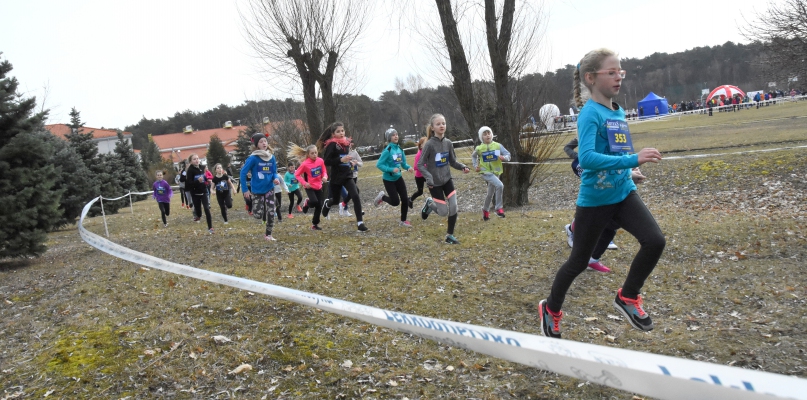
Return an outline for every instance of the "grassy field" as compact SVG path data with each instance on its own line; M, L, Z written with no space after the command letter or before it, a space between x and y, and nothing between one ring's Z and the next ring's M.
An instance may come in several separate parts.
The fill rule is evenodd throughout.
M0 337L0 398L166 398L329 399L336 398L631 399L634 395L392 331L289 302L144 268L109 256L83 243L74 227L50 234L48 253L36 259L0 263ZM667 249L642 293L657 328L649 334L632 329L625 321L608 318L614 312L610 303L638 246L633 238L621 230L615 240L621 249L607 252L602 261L614 270L613 274L584 273L575 281L565 302L564 339L736 366L805 378L807 339L807 275L803 274L807 247L807 148L807 108L807 102L759 109L631 125L636 148L655 146L666 155L685 156L642 168L649 179L639 190L667 237ZM555 273L569 253L563 228L573 215L577 181L565 162L554 165L540 183L531 189L530 206L507 210L507 217L483 223L479 210L485 185L478 176L455 174L461 212L456 230L461 246L442 244L446 220L434 215L422 222L418 215L421 198L410 216L414 229L398 227L398 209L368 205L382 185L379 172L367 162L359 180L370 233L357 234L354 219L333 215L320 232L309 231L310 217L299 214L275 227L276 244L262 240L262 226L245 214L239 195L228 226L222 225L217 205L212 206L216 235L211 235L175 202L169 228L163 228L154 201L135 202L133 215L125 208L107 219L111 241L174 262L392 310L539 335L535 305L547 295ZM84 226L100 235L105 231L102 219L93 217ZM717 157L685 158L700 153L727 153ZM770 152L738 153L739 151L792 147ZM229 373L246 362L253 370ZM216 335L226 336L232 342L216 343Z

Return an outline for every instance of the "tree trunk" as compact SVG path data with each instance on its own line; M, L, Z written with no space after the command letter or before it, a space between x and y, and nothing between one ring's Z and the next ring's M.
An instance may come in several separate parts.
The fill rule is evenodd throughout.
M515 9L515 0L505 0L501 22L501 30L497 31L496 20L495 0L485 0L485 18L487 42L493 73L496 102L496 108L494 132L498 133L499 142L511 152L511 162L532 162L533 156L523 151L520 139L520 124L513 105L512 87L508 54L510 46ZM504 185L504 203L509 206L520 206L528 203L528 191L530 186L533 164L506 164L502 177Z
M316 97L316 75L310 71L316 71L316 69L310 67L315 64L309 53L302 54L299 41L292 38L287 38L291 48L286 54L293 59L302 83L304 101L306 112L306 117L309 130L310 143L315 143L323 130L322 122L320 118Z
M454 92L457 97L461 111L471 131L476 127L478 123L471 77L469 67L462 43L457 28L457 24L454 18L450 0L435 0L438 10L445 39L447 50L449 54L451 66L451 72L453 79Z

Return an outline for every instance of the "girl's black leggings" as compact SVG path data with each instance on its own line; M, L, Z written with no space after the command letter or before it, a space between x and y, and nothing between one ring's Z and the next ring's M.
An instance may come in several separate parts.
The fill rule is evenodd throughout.
M227 209L232 208L232 199L230 195L230 190L226 191L217 191L216 196L217 202L220 207L222 216L224 221L227 222L228 220L227 213Z
M306 191L308 197L308 201L305 210L306 212L308 208L314 208L314 214L312 220L312 225L318 225L320 222L322 208L325 198L324 194L323 189L315 190L317 189L307 188Z
M602 233L612 220L636 238L641 246L632 263L622 289L622 297L635 298L639 295L646 280L655 267L666 244L666 240L654 218L636 192L632 191L622 202L610 205L593 207L576 207L574 241L570 257L561 267L555 277L547 303L548 308L555 312L561 311L567 291L576 277L586 269L591 255Z
M408 203L407 189L403 177L399 177L396 181L391 181L383 180L387 195L383 196L382 200L393 206L398 206L400 203L401 209L401 221L406 221L407 217L407 213L409 208Z
M354 199L354 213L357 219L357 222L362 222L363 218L361 201L359 199L358 190L355 182L351 179L347 179L342 184L338 184L331 182L329 186L330 196L329 206L340 206L341 192L342 186L348 191L348 199Z
M424 193L423 189L426 181L426 177L415 177L416 187L417 187L417 191L412 194L410 198L411 201L413 201Z
M203 208L206 219L208 229L212 229L212 221L208 196L206 193L201 194L192 194L192 200L194 204L194 216L201 219L202 210Z
M288 194L289 201L288 214L292 214L295 204L294 199L296 195L296 199L297 197L296 205L300 205L302 201L302 196L299 188L289 193Z
M170 203L168 203L158 202L158 204L161 214L162 221L164 225L167 224L166 216L170 216Z
M354 178L352 178L354 183L356 187L356 192L359 197L360 195L360 190L359 190L357 182L358 178L356 177ZM347 209L347 205L350 201L351 199L349 195L348 196L348 197L344 199L345 207L345 209Z

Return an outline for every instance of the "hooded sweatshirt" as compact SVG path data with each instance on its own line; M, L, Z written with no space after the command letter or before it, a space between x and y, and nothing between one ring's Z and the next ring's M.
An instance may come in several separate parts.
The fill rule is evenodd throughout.
M153 198L158 202L165 203L169 203L173 193L171 186L164 180L160 180L153 183Z
M417 163L418 168L429 186L442 186L451 179L451 174L448 166L461 170L468 167L457 161L452 142L448 139L444 137L441 139L436 136L432 136L423 145L421 156Z
M247 182L247 172L251 170L252 176L250 183L250 192L254 194L261 195L268 193L273 192L274 188L274 179L280 179L277 173L277 167L275 157L270 153L263 150L255 150L245 162L240 173L240 178L242 182Z
M405 154L398 144L394 143L389 143L387 147L382 152L376 165L383 173L382 179L388 181L394 182L401 178L403 170L407 170L411 167L407 164ZM392 171L397 168L399 172L394 172Z
M203 195L207 194L207 190L208 180L203 170L199 167L192 164L187 168L186 186L186 190L191 192L194 195ZM203 180L201 183L199 180L201 177Z

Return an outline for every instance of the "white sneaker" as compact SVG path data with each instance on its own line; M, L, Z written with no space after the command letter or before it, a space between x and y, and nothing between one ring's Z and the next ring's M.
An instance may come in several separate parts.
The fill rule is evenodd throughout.
M378 195L376 196L374 200L374 204L376 207L380 206L383 202L384 191L380 191Z
M567 235L567 242L569 246L569 247L573 247L573 233L570 228L571 224L567 224L564 228Z
M614 250L619 249L617 245L612 241L611 241L608 246L607 249L609 249Z
M344 216L349 217L351 217L353 214L348 211L347 209L343 209L344 215Z

